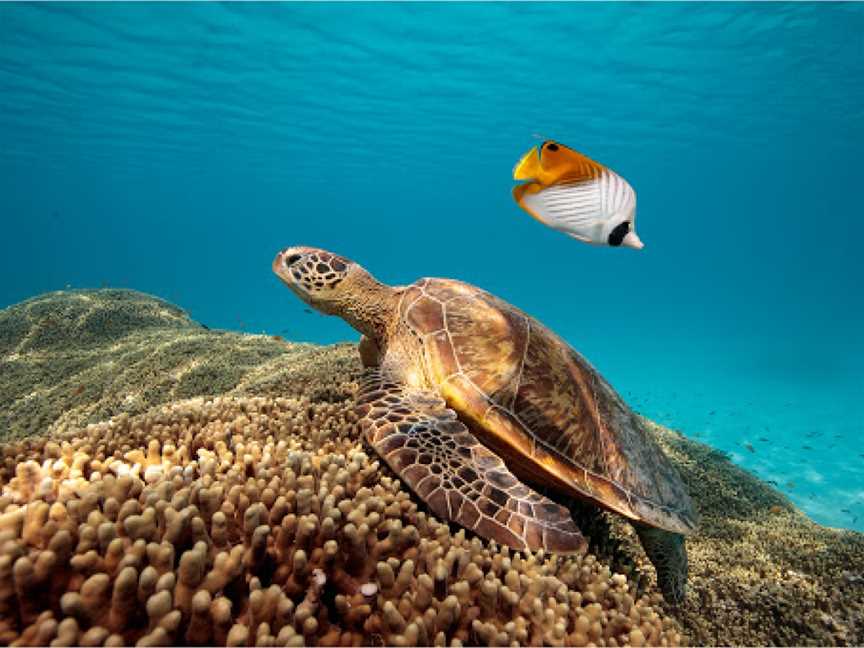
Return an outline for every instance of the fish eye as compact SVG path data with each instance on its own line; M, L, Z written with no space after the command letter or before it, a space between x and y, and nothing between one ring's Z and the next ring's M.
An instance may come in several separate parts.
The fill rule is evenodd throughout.
M553 142L548 142L550 143L547 143L545 148L550 151L556 151L559 149L558 145Z
M291 265L297 261L303 256L299 254L294 254L286 258L284 262L286 266L290 266Z

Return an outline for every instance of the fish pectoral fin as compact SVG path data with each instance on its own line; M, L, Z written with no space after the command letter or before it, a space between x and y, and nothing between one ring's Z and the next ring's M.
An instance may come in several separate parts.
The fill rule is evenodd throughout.
M565 553L583 552L588 546L566 509L533 490L518 480L499 457L482 444L434 390L414 388L391 379L379 369L368 369L361 380L357 395L356 413L367 441L399 477L441 518L454 521L482 536L520 550L543 549Z

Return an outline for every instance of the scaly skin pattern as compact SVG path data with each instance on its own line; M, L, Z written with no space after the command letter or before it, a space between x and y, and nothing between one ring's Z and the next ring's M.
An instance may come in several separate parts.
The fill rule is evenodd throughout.
M587 545L566 509L536 492L518 480L499 457L481 444L435 391L412 387L387 379L378 368L366 372L358 390L356 410L368 442L388 464L429 506L436 515L456 522L480 535L517 549L537 550L541 548L564 553L583 552Z

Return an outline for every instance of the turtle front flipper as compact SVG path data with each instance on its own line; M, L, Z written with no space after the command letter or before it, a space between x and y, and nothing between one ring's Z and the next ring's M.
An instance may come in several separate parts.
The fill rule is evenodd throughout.
M566 509L524 485L507 468L502 460L481 444L437 393L431 390L414 388L388 379L378 369L369 369L361 381L357 396L357 410L366 439L388 464L429 506L437 516L456 522L481 536L520 550L544 549L562 553L583 552L587 543Z

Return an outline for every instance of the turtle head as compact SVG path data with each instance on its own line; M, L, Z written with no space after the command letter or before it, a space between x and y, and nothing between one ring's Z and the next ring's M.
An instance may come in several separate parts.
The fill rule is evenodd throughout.
M340 305L351 291L352 279L361 279L358 275L369 275L351 260L321 249L299 246L286 248L277 254L272 265L273 271L300 299L317 309L328 314L341 314Z
M394 289L379 282L357 263L338 255L321 249L308 247L288 247L277 254L272 265L275 274L302 300L322 313L339 316L360 332L376 341L381 340L389 320L395 311L398 301Z

